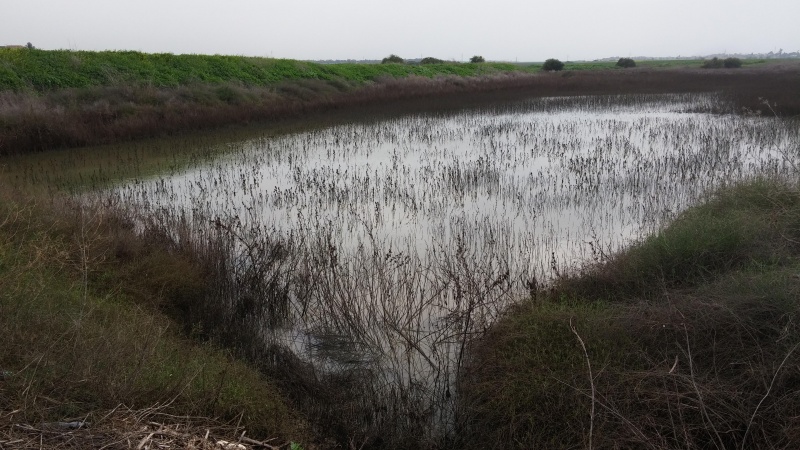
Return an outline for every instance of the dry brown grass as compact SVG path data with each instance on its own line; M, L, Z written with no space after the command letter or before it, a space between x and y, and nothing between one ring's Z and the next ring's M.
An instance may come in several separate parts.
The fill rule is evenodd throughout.
M178 416L163 412L158 407L136 410L121 405L108 411L96 411L76 419L32 424L18 423L0 430L0 448L26 450L107 449L111 450L172 449L217 450L281 449L290 448L291 442L276 439L260 440L249 437L246 429L236 423L225 423L204 417ZM13 420L15 414L12 410L6 417Z

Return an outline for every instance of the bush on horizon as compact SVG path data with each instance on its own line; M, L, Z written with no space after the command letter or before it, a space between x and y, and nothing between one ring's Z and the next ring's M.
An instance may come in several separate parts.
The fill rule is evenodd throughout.
M542 70L549 71L561 71L564 67L564 63L557 59L550 58L546 60L542 66Z
M441 64L445 63L445 61L434 57L426 57L421 60L420 59L420 64Z
M715 68L713 69L722 68L739 68L742 66L742 62L739 58L731 57L722 60L717 57L715 57L710 60L705 61L702 67L705 68Z
M723 66L723 61L716 57L715 57L710 60L705 61L702 66L704 68L722 68Z
M724 59L723 64L725 68L740 68L742 65L742 61L738 58L732 57L731 57Z
M391 55L385 58L381 61L381 64L388 64L392 63L401 64L405 63L405 60L399 56L394 54L391 54Z
M621 58L617 61L616 66L623 68L631 68L636 67L636 62L631 58Z

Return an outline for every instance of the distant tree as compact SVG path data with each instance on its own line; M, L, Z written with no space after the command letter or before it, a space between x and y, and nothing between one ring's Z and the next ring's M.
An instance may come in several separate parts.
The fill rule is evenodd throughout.
M420 64L440 64L444 63L444 61L440 59L433 57L426 57L421 60L420 59Z
M728 57L730 58L726 58L723 62L723 66L726 68L740 68L742 65L742 61L738 58L732 57Z
M564 63L557 59L548 59L543 63L542 69L546 71L559 71L563 69Z
M30 41L26 45L27 48L33 50L31 49L35 49L35 48Z
M631 68L636 67L636 64L634 60L630 58L620 58L616 64L616 66L624 68Z
M477 55L474 56L470 58L470 60L471 63L484 63L485 61L484 57Z
M704 68L722 68L723 66L723 61L716 57L715 57L710 60L705 61L702 66Z
M404 59L394 54L391 54L391 55L383 59L381 63L384 64L393 63L402 64L405 62Z

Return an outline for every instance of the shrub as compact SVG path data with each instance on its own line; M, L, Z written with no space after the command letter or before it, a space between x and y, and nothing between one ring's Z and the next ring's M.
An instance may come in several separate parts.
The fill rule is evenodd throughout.
M434 57L424 57L420 62L420 64L443 64L445 61L442 60Z
M710 60L706 61L705 61L702 67L705 68L722 68L723 66L723 62L716 57L715 57Z
M630 58L620 58L616 64L616 66L624 68L631 68L636 67L636 64L634 60Z
M470 60L471 63L484 63L485 61L484 57L477 55L474 56L470 58Z
M383 59L381 63L383 64L394 63L401 64L406 63L404 59L394 54L391 54L391 55Z
M551 59L546 60L541 68L546 71L559 71L563 69L564 63L557 59Z
M739 68L742 66L742 62L739 58L731 57L730 58L726 58L723 62L724 67L727 68Z
M705 68L740 68L742 65L741 59L732 57L721 60L715 56L712 60L705 61L702 67Z

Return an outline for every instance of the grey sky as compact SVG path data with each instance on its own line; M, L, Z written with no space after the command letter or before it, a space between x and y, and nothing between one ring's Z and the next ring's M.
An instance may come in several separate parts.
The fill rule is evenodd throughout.
M461 60L477 54L491 60L540 61L550 57L566 60L593 59L611 56L689 56L725 52L732 53L800 51L800 0L546 0L407 0L392 2L377 0L215 0L0 0L0 45L32 43L43 49L110 50L135 50L154 52L252 55L300 59L379 59L392 53L408 58L425 56Z

